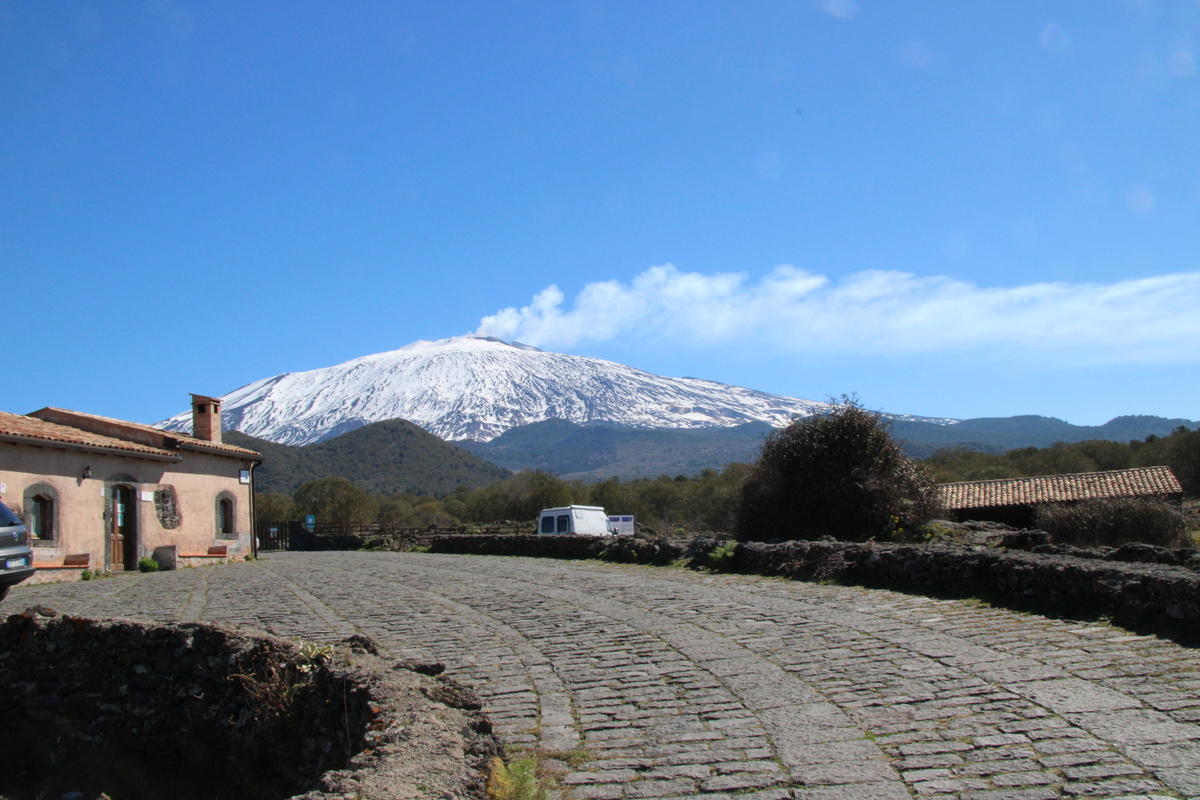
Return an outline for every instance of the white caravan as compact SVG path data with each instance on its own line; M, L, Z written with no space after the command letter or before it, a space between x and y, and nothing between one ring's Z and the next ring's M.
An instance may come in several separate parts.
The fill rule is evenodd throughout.
M542 534L614 535L614 530L603 508L575 505L564 507L544 509L540 512L538 531Z
M632 536L635 532L635 519L634 515L610 515L608 518L613 528L616 535L625 535Z

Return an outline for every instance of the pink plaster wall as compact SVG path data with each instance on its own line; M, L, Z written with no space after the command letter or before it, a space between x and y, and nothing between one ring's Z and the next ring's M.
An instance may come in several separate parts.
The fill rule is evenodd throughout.
M227 545L231 558L251 552L251 505L250 486L239 482L240 470L251 468L247 460L181 450L182 462L171 462L12 443L0 442L0 483L7 484L1 500L22 516L25 489L35 483L47 483L58 493L54 541L34 543L35 562L61 563L66 555L89 553L92 569L108 569L107 514L112 487L121 483L134 488L138 558L152 555L156 546L177 545L179 553L205 553L211 545ZM140 499L166 487L174 487L181 525L169 530L161 524L154 501ZM218 538L217 497L224 491L233 494L236 538ZM42 571L33 581L72 579L78 576L77 570ZM90 479L80 477L88 465L93 470ZM122 479L123 474L136 480Z

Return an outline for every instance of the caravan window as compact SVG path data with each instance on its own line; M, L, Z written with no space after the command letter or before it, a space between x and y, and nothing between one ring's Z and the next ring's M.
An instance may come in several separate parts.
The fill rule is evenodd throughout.
M551 534L555 532L555 521L553 516L548 515L541 518L541 533L546 534Z
M570 515L567 514L557 516L557 533L570 533Z

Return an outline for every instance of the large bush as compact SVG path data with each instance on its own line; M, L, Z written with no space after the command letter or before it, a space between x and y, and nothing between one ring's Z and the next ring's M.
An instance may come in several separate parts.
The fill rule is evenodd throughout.
M1191 546L1185 518L1178 507L1157 498L1108 498L1083 501L1076 504L1059 504L1039 506L1035 516L1035 525L1050 534L1053 543L1083 547L1106 546L1116 547L1126 543L1137 542L1167 547Z
M798 420L769 436L742 489L734 531L739 540L812 539L828 534L843 539L887 538L914 528L933 517L939 508L936 484L927 473L904 454L879 414L865 409L854 398L846 398L826 412Z

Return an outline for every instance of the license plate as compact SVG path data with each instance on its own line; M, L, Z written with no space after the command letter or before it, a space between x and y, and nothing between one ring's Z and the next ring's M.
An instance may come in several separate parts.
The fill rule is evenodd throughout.
M6 569L18 568L27 566L27 558L20 558L18 559L10 559L6 560L5 565Z

